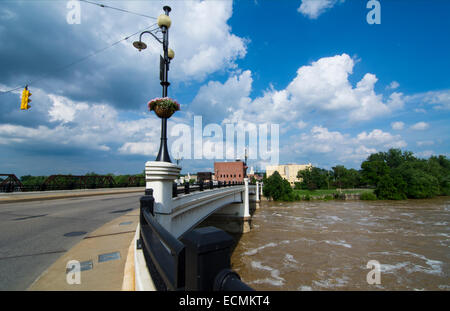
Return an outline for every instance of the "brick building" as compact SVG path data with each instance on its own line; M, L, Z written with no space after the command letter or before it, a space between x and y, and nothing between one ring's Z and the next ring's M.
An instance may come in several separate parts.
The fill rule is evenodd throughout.
M238 160L234 162L215 162L214 166L215 180L223 182L243 182L246 172L247 167L244 162Z

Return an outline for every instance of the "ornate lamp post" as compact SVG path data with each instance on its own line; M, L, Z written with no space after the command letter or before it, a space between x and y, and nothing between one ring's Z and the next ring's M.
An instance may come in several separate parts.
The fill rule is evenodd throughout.
M162 97L167 98L167 89L170 84L168 81L169 61L174 58L174 51L168 48L169 42L168 38L171 21L169 13L172 9L168 6L164 6L163 9L165 13L159 16L157 20L158 25L161 29L163 36L162 41L154 34L149 31L145 31L140 34L139 41L134 42L132 45L140 51L147 48L147 46L141 39L143 34L151 34L158 42L162 44L163 48L164 57L160 57L160 77L162 88ZM161 119L161 138L159 151L155 161L167 162L171 163L167 145L167 119L171 116L164 116L157 113Z

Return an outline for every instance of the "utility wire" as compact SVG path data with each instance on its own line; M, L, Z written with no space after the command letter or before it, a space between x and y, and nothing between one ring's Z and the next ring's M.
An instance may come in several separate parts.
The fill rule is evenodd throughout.
M129 11L124 9L113 7L106 5L89 1L85 0L79 0L79 1L91 4L96 5L103 8L107 8L123 12L132 14L149 18L157 20L156 19L158 18L150 16L143 14Z
M123 41L127 40L131 37L145 30L154 26L156 24L154 24L142 30L138 31L120 40L115 42L108 46L98 50L90 54L70 63L61 67L57 68L54 70L46 74L42 77L40 79L34 80L30 82L27 84L28 86L34 84L43 80L51 73L55 73L61 71L62 71L68 68L84 61L118 44ZM20 86L13 89L11 89L7 91L0 91L0 95L1 95L15 91L25 86Z

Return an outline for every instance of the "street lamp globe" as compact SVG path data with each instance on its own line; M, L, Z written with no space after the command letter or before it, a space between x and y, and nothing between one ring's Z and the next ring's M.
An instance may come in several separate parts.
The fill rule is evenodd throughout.
M163 14L158 17L157 22L158 25L161 29L164 25L167 29L170 28L171 22L170 16Z
M174 51L170 48L168 50L168 55L169 59L173 59L175 55Z

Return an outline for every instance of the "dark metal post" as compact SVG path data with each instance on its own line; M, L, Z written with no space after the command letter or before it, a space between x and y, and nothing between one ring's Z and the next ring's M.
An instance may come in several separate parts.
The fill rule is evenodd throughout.
M184 190L185 194L189 194L190 192L189 182L185 182L184 186Z
M141 231L139 234L139 238L136 243L137 250L142 248L142 239L141 235L142 229L143 227L148 225L143 213L144 210L148 210L153 216L154 214L154 204L153 189L145 189L145 195L140 198L140 220Z
M140 212L141 210L140 217L141 215L140 222L142 223L144 222L145 224L145 220L143 220L142 211L144 209L148 209L149 212L153 215L154 215L154 211L153 210L154 204L153 189L145 189L145 195L140 198Z
M172 192L172 197L177 197L177 183L175 182L173 183Z
M185 290L190 291L209 291L213 290L214 281L217 275L221 270L230 268L231 247L234 242L232 237L224 231L213 227L205 227L193 230L184 235L181 241L186 247L185 261L186 269Z
M199 191L203 191L204 190L203 187L203 181L202 179L199 183Z
M170 61L168 55L168 48L169 42L168 38L169 34L168 28L162 25L163 40L164 62L163 79L160 84L162 85L162 97L167 97L167 90L169 85L168 78L169 63ZM167 118L162 118L161 129L161 137L160 148L157 156L156 161L171 162L167 146ZM169 15L171 9L168 5L163 7L166 15Z

